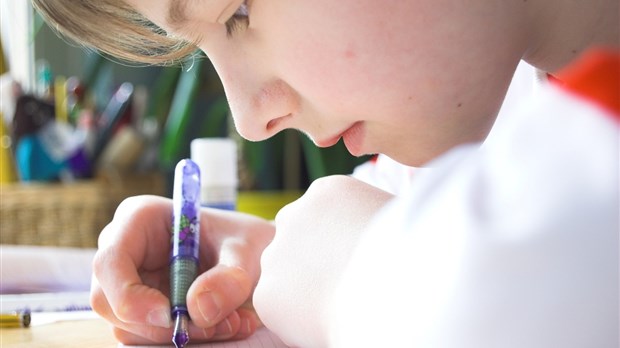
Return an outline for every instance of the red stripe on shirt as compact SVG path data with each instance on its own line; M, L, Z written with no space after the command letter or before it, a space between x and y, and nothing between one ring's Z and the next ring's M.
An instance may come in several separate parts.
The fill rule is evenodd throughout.
M554 74L559 85L564 89L572 93L586 98L611 112L613 117L620 122L620 50L614 49L597 49L589 51L576 61L556 74Z

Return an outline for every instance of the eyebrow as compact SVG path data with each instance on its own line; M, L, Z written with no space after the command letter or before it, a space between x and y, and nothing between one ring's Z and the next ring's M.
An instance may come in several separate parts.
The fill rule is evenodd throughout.
M187 0L170 0L169 3L167 13L167 22L172 26L179 26L187 21L187 16L186 12Z

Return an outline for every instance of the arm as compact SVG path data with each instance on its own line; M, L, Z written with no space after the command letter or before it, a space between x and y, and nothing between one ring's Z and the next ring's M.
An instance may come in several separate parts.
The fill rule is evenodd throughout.
M264 324L289 345L305 347L319 347L326 346L328 310L329 298L342 273L366 226L373 216L392 196L385 192L359 181L346 176L332 176L316 180L301 198L283 208L276 217L276 234L273 241L264 253L261 262L263 273L254 294L254 305Z

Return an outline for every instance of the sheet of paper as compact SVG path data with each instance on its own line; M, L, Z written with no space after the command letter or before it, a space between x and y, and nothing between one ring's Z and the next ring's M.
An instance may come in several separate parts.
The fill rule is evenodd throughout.
M192 345L190 340L189 347L194 348L290 348L282 342L274 333L263 327L257 330L255 334L244 340L236 341L216 342L210 343L196 344ZM119 344L118 348L160 348L163 346L130 346Z
M0 264L1 272L0 293L7 294L78 291L89 291L91 282L92 262L96 249L90 248L70 248L35 246L7 245L0 245Z
M38 326L57 322L93 319L98 318L97 314L91 310L89 300L89 292L62 292L58 293L40 293L18 294L6 294L0 295L0 312L6 313L27 311L31 313L31 326Z
M0 295L0 307L3 312L20 311L41 312L60 312L87 311L91 310L89 299L90 293L87 291L81 291L79 292L38 293L16 294L6 294Z

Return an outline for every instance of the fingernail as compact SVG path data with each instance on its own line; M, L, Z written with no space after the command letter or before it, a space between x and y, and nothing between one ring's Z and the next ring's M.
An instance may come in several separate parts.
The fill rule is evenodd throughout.
M220 302L216 295L209 291L205 291L198 295L197 300L198 308L205 321L213 324L219 315L221 311L221 307Z
M214 338L222 339L225 338L229 338L232 334L232 327L230 322L228 318L225 319L225 320L216 325L216 332Z
M238 333L243 335L247 335L251 334L250 320L247 318L242 318L240 324L239 332Z
M215 326L214 328L213 326L211 327L202 329L203 333L205 339L210 339L214 337L216 332Z
M150 311L147 315L147 322L151 325L164 328L169 328L171 325L171 316L168 310L162 309L157 309Z

